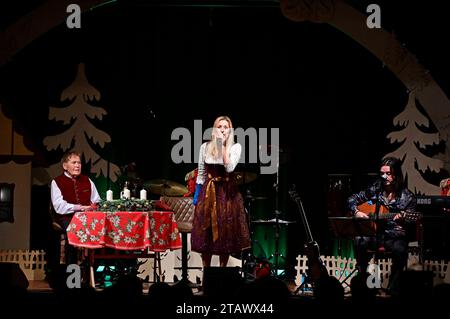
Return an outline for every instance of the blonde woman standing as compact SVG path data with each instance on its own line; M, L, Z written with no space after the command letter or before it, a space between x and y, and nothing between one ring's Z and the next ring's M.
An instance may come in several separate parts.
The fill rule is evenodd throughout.
M240 159L242 147L239 143L234 143L234 136L232 122L228 116L219 116L214 123L211 141L202 144L200 148L196 189L193 202L196 205L191 236L192 250L201 253L204 267L210 267L212 255L219 255L220 267L226 267L230 254L239 253L243 250L251 247L250 236L245 211L243 198L239 191L235 176L233 172Z

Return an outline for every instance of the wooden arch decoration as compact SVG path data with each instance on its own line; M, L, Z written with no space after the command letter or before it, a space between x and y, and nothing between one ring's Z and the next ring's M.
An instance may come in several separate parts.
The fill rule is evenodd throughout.
M390 33L383 29L371 29L367 27L366 22L367 17L362 13L341 0L280 0L281 12L289 19L296 22L307 21L318 23L327 23L346 34L363 46L379 59L382 63L388 67L405 86L409 92L414 91L416 97L425 109L438 130L441 138L446 141L444 164L445 170L450 170L450 102L448 98L426 69L419 64L415 56L410 52Z
M24 16L0 33L0 66L5 64L17 53L33 41L53 28L65 20L69 14L66 11L68 5L75 3L80 6L81 11L86 11L106 1L104 0L79 0L75 2L72 0L48 0L28 14Z
M280 0L281 11L289 19L295 21L310 21L318 23L327 23L350 36L373 54L397 76L409 91L414 91L417 98L428 114L437 128L442 139L446 141L444 168L450 171L450 101L443 91L424 67L419 64L415 56L399 43L395 36L383 29L367 29L365 15L341 0ZM27 45L66 19L67 15L66 7L74 1L68 0L49 0L0 33L0 67L8 62L13 56ZM105 0L80 0L76 2L83 12L104 2Z

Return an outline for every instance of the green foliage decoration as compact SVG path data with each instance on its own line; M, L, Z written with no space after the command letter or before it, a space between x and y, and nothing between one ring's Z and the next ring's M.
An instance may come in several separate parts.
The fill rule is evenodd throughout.
M151 200L144 200L132 198L128 198L126 199L120 199L109 201L103 199L99 202L98 206L98 210L104 212L130 211L150 211L154 210L154 206Z

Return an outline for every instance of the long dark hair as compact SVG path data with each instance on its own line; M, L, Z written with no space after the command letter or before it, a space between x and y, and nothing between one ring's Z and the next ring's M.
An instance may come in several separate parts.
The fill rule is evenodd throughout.
M393 157L387 157L382 160L381 165L380 167L385 166L389 166L390 168L391 174L394 175L393 185L393 189L396 194L400 191L403 186L404 182L404 178L401 166L402 165L401 161L397 158Z

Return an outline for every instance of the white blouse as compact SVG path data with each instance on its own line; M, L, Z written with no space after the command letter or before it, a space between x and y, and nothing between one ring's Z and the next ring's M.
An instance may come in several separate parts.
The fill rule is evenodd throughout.
M198 174L196 183L201 184L205 182L206 178L206 174L205 163L210 164L223 164L223 158L213 158L210 154L206 154L207 146L209 142L206 142L201 145L199 153ZM242 148L239 143L234 143L229 152L229 159L230 161L228 165L225 165L225 169L227 173L233 172L240 159Z

